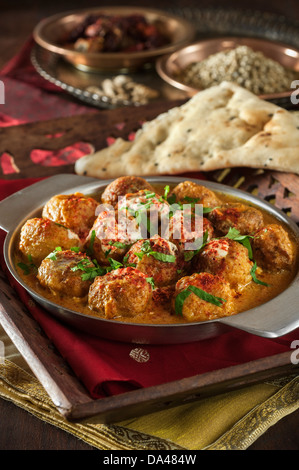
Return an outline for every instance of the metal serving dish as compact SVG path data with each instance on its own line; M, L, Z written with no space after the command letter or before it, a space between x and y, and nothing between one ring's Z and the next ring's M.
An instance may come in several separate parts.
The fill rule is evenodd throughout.
M62 57L79 69L85 71L110 71L132 70L153 63L157 57L170 53L194 40L195 34L195 27L187 20L160 10L138 7L106 6L86 9L72 11L55 15L45 19L38 23L33 32L33 36L37 44L45 49ZM124 16L132 14L138 14L142 15L151 23L157 23L160 28L169 38L169 44L163 47L145 51L125 53L125 52L104 53L90 52L80 52L66 48L63 44L71 31L79 24L83 21L86 16L92 14L98 14L117 15Z
M197 93L200 90L184 83L177 78L177 74L183 70L189 65L194 62L199 62L216 53L233 49L242 45L246 45L255 51L263 53L267 57L277 62L288 69L298 72L299 78L299 50L292 46L278 42L258 38L242 37L225 37L202 40L184 47L158 59L156 65L157 72L162 79L169 84L187 93L191 96ZM260 95L261 99L274 99L290 97L294 90L286 90L285 92L277 93L272 93Z
M282 336L299 327L298 293L299 281L299 270L290 286L283 292L272 300L258 307L236 315L215 320L186 324L160 325L125 323L88 316L61 307L45 299L29 288L18 275L14 265L14 249L21 227L27 219L39 215L42 207L55 194L69 194L76 192L91 194L102 191L111 180L102 180L76 175L62 174L45 179L14 194L0 203L0 227L7 232L4 247L4 253L5 261L12 275L30 294L42 307L53 315L59 320L71 326L97 336L112 340L144 344L177 344L202 340L217 336L232 328L236 328L259 336L271 338ZM288 225L299 244L299 228L285 214L270 204L242 191L216 183L201 181L200 183L216 191L243 199L275 216L278 220ZM150 183L175 184L187 179L176 177L152 177L147 179ZM199 182L188 177L190 181Z

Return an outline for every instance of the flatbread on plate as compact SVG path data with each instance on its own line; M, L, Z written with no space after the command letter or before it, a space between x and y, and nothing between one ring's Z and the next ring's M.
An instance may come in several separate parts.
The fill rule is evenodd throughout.
M126 175L138 175L142 176L170 174L199 171L209 171L226 168L238 167L264 168L299 174L299 115L259 98L252 93L230 82L224 83L199 92L183 105L175 107L144 124L137 132L133 141L129 141L119 138L110 146L79 159L75 165L75 173L101 178L115 178Z

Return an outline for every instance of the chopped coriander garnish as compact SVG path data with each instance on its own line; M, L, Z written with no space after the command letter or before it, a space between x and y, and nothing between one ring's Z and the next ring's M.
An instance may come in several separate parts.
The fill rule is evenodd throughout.
M165 185L164 192L163 199L167 201L168 195L170 191L170 187L168 184L166 187Z
M203 207L203 214L207 214L211 212L216 209L218 208L216 207Z
M54 221L55 225L56 225L60 227L64 228L68 230L69 229L65 226L59 223L55 222Z
M107 250L104 252L105 257L107 258L110 253L112 250L111 248Z
M94 244L96 236L96 234L95 230L92 230L90 238L89 245L87 250L87 254L88 252L89 256L92 256L93 254L94 248Z
M156 289L155 288L154 278L153 277L149 277L145 279L147 280L146 281L151 285L152 289Z
M29 275L31 271L29 267L26 263L21 262L17 264L19 265L18 266L23 270L23 274L25 275Z
M200 198L194 198L187 196L185 196L183 200L191 204L195 204L199 202L200 200Z
M220 297L218 297L208 293L205 291L195 286L192 285L188 288L200 298L203 300L213 304L219 307L221 307L226 301L226 300Z
M152 198L156 196L156 193L154 192L149 192L151 193L147 193L145 197L146 197L146 199Z
M257 267L258 267L256 262L254 262L254 264L252 268L251 269L250 273L254 282L261 285L268 287L270 285L260 280L256 277L256 273Z
M83 272L82 277L81 275L82 280L89 280L93 281L97 276L102 276L114 270L124 267L124 264L111 258L108 259L110 266L100 266L95 258L91 261L87 258L83 258L85 259L80 260L76 265L71 268L72 271L82 270ZM134 266L131 264L127 266Z
M188 296L192 293L196 295L201 299L205 301L213 304L219 307L221 307L226 300L208 293L205 291L195 286L191 285L185 289L178 294L175 300L175 310L176 314L182 315L182 311L184 303L184 302Z
M72 271L82 270L84 272L81 277L83 281L96 279L95 278L98 276L106 274L106 268L104 267L99 266L99 265L96 260L93 260L92 265L89 259L85 258L84 258L77 263L77 265L72 267L71 270Z
M176 297L175 300L175 313L178 315L182 315L182 311L185 299L192 293L190 289L189 291L188 288L179 293Z
M123 265L121 262L117 261L112 258L109 258L108 260L112 269L118 269L124 266Z
M58 252L62 251L62 248L61 247L57 247L45 258L48 258L52 260L56 260L57 259L56 254Z
M129 246L126 244L121 242L115 241L111 241L110 240L109 245L112 246L122 249L125 249Z
M184 259L185 261L189 261L204 248L205 245L207 244L209 235L209 234L207 230L204 234L201 245L198 249L194 250L189 250L184 252Z
M152 256L157 260L165 262L170 262L174 263L176 260L176 256L154 251L152 249L149 240L145 240L142 245L141 248L141 252L135 252L135 255L141 260L145 255L150 256Z
M28 256L28 263L24 263L22 262L18 263L18 266L23 270L23 274L25 275L29 275L30 274L32 270L37 271L37 266L33 263L32 256L30 253Z
M253 256L251 244L249 239L254 237L250 235L241 235L239 231L235 228L231 227L225 237L238 242L240 243L247 248L249 257L252 261Z
M167 199L168 203L171 205L174 205L172 204L176 203L176 196L177 195L174 194L170 195Z
M151 255L152 256L157 260L170 263L174 263L176 260L176 256L174 255L170 255L158 252L150 251L152 252L147 253L147 256Z

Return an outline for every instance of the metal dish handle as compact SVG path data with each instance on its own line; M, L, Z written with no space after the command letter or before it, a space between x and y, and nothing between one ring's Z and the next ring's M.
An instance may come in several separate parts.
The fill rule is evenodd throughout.
M222 318L219 322L230 327L236 328L261 337L274 338L282 336L287 334L299 327L299 308L297 300L299 281L298 276L288 289L273 299L254 309L228 317Z
M0 202L0 228L7 232L15 229L17 224L23 217L27 217L30 212L36 210L37 204L36 198L40 196L41 192L40 187L42 187L42 200L39 201L41 205L54 195L53 190L58 194L72 189L76 186L85 185L96 180L93 178L71 174L60 174L44 179L17 192L6 198Z

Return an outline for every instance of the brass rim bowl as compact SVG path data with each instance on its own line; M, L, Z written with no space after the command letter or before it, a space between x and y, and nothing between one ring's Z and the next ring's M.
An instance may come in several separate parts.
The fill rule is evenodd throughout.
M186 20L159 10L136 7L106 7L78 10L54 15L43 20L38 23L33 32L33 36L36 43L43 48L62 57L77 68L84 71L98 71L100 70L110 72L137 69L148 65L152 65L157 58L162 55L169 54L191 42L195 36L195 27ZM70 32L87 16L91 14L105 14L110 15L120 15L124 16L132 14L138 14L142 15L151 23L157 24L161 30L169 36L170 40L168 45L156 49L138 52L117 52L113 53L81 52L66 48L63 44Z
M279 63L285 67L292 70L297 71L299 77L299 50L291 46L281 43L257 38L241 37L224 37L204 40L188 45L158 59L156 66L157 72L162 79L169 84L179 89L185 91L190 97L201 90L187 85L177 78L177 74L190 64L194 62L202 61L211 55L223 51L236 48L238 46L245 45L256 51L262 52L267 57ZM271 99L284 98L290 96L293 91L291 90L285 92L260 95L261 99Z

